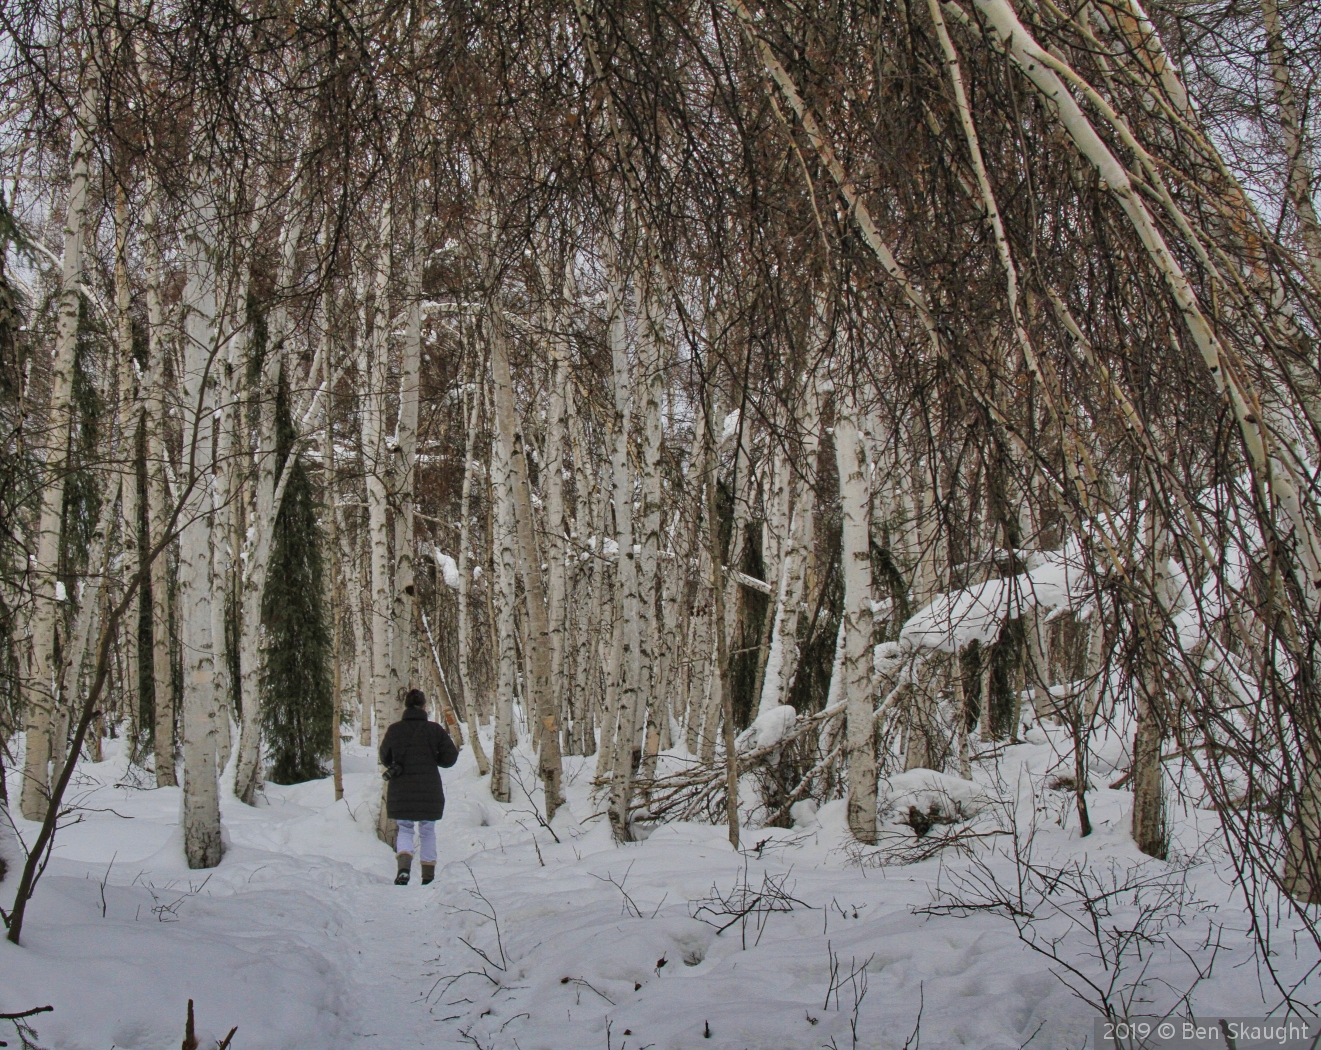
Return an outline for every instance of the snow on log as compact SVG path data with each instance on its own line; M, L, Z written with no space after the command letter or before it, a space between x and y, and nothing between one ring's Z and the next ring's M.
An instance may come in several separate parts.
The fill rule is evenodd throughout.
M958 823L972 818L994 800L973 782L929 769L919 768L887 778L882 778L879 785L881 800L879 808L886 818L910 824L912 810L916 810L926 823Z
M797 717L796 709L789 705L779 705L758 716L736 739L737 749L741 752L756 750L772 746L778 743L795 728Z
M901 641L913 647L955 652L976 641L984 643L995 640L1005 620L1022 616L1031 606L1046 611L1062 608L1077 609L1090 598L1081 550L1075 541L1061 551L1030 552L1029 563L1037 563L1027 571L1013 576L996 579L940 595L910 618L901 631Z

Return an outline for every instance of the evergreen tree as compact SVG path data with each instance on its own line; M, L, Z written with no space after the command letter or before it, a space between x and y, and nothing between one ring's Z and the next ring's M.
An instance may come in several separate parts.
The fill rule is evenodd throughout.
M290 473L282 505L275 523L269 573L263 597L262 616L265 638L262 690L262 722L270 761L269 780L278 783L295 783L323 776L333 741L333 707L330 662L330 626L324 599L322 545L324 540L317 516L317 501L312 480L299 456L291 454L292 429L288 424L288 387L282 373L277 403L281 426L278 455Z

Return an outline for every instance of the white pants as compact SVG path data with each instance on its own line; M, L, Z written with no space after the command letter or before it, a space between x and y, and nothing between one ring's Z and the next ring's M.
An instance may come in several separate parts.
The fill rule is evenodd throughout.
M435 830L435 821L430 820L418 821L399 820L396 847L396 853L412 853L414 844L414 830L416 825L420 849L420 860L424 863L435 864L437 857Z

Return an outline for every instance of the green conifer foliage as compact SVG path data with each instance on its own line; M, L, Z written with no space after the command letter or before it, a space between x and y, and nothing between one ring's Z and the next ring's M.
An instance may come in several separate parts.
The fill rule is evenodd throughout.
M323 589L322 529L317 517L317 498L312 480L297 453L290 456L288 426L282 425L279 455L290 474L275 528L262 610L265 639L262 690L262 720L270 766L267 778L276 783L294 783L322 777L332 747L333 717L330 626ZM282 375L280 389L282 424L287 421L287 388Z

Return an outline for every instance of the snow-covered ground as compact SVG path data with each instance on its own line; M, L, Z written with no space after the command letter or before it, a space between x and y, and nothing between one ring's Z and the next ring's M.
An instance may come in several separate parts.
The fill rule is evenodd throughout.
M1194 964L1209 971L1190 997L1199 1013L1260 1015L1276 1001L1251 949L1246 922L1206 813L1177 811L1177 864L1157 864L1137 855L1126 830L1130 795L1105 788L1119 743L1101 746L1091 807L1096 833L1080 841L1068 793L1040 786L1061 769L1055 730L1036 728L1029 741L977 764L978 789L956 800L982 836L965 853L953 847L917 863L879 865L882 853L851 848L840 801L790 829L744 829L744 852L732 851L722 827L681 823L658 828L643 842L617 846L589 796L593 759L567 759L568 805L548 831L516 783L511 805L493 803L467 749L445 779L448 801L435 884L394 887L392 852L372 834L381 781L366 749L347 747L344 801L335 804L330 780L268 789L261 807L224 802L227 854L214 872L190 872L183 862L178 790L131 787L116 741L102 764L83 764L71 794L79 822L63 830L28 914L22 948L0 941L0 1013L51 1003L55 1012L34 1018L41 1045L58 1050L162 1050L180 1045L187 999L194 999L204 1049L237 1024L236 1050L457 1047L521 1050L870 1047L1076 1048L1093 1046L1093 1010L1066 986L1067 964L1117 995L1134 992L1143 1012L1170 1011L1194 980ZM1026 944L1002 908L920 910L952 899L985 904L989 879L1017 887L1009 829L1016 811L1021 848L1042 873L1028 888L1023 932L1040 946L1067 930L1056 961ZM1135 928L1144 913L1150 937L1106 970L1079 894L1118 883L1130 888L1107 899L1103 931ZM1287 978L1300 979L1316 959L1286 923L1275 930L1276 965ZM900 816L912 801L942 809L938 782L894 784ZM719 932L735 899L752 903L760 893L766 909ZM896 826L886 828L889 856L927 842ZM530 757L521 755L522 781L533 785ZM18 823L30 842L37 826Z

